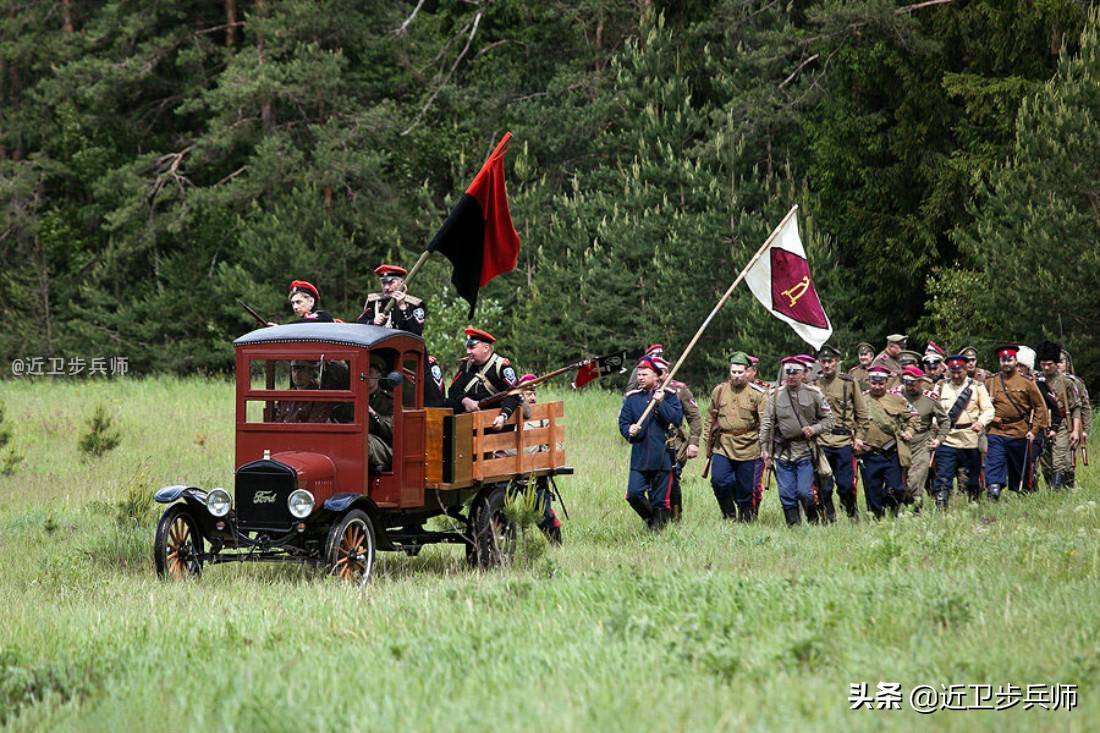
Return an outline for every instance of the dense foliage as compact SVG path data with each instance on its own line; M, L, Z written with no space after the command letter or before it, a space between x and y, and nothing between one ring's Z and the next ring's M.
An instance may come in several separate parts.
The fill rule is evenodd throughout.
M841 347L899 330L955 346L1060 335L1089 358L1100 353L1091 291L1100 171L1097 17L1085 0L852 1L678 0L415 0L362 3L349 0L6 1L0 19L0 250L6 328L0 335L1 356L128 356L132 373L222 371L231 363L230 339L252 325L235 301L242 297L273 318L286 317L285 284L300 277L320 285L324 308L355 319L381 260L411 264L503 130L515 133L507 165L513 214L523 242L520 268L483 292L479 320L525 368L544 368L586 353L638 347L653 339L680 349L744 262L792 204L799 203L803 238ZM689 378L711 373L735 345L770 357L797 345L794 335L753 303L746 289L727 306L686 368ZM448 292L446 263L439 258L410 289L430 301L429 344L441 356L454 357L463 306Z

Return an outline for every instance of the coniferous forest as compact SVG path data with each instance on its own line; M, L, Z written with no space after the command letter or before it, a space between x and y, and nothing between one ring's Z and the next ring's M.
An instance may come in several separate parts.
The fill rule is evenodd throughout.
M476 319L526 371L550 368L581 356L662 343L675 355L774 225L797 202L802 235L837 344L852 358L855 342L907 331L914 345L932 339L952 350L973 343L989 366L995 341L1063 340L1088 380L1100 378L1100 299L1094 288L1100 256L1100 13L1084 0L849 0L450 0L6 0L0 4L0 270L5 326L0 335L3 362L25 356L126 356L132 373L219 373L232 368L232 339L255 325L236 302L242 298L273 320L291 320L285 292L292 278L316 283L324 310L351 321L377 283L372 271L381 261L412 265L503 132L513 132L506 169L512 214L522 242L519 268L483 289ZM683 372L689 379L714 379L735 347L770 357L804 347L742 289L714 322ZM428 346L446 360L458 355L468 313L449 287L450 264L437 256L409 288L429 303Z

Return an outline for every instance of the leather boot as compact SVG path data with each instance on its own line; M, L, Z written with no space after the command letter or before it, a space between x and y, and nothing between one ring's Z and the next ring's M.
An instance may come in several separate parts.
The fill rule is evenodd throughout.
M670 515L668 510L664 508L659 508L654 511L650 520L649 521L649 527L654 532L659 532L663 530L668 523L670 518Z
M724 519L736 519L737 512L735 503L731 494L714 489L714 495Z
M989 484L987 491L988 498L992 501L998 501L1000 497L1003 487L998 484Z
M791 508L784 507L783 510L786 521L788 527L798 526L801 521L800 511L797 505Z
M935 504L937 509L941 511L946 511L948 506L949 496L949 490L940 490L935 493Z
M1063 487L1067 489L1071 489L1075 488L1075 471L1071 470L1069 471L1063 472L1062 476L1063 482Z
M854 522L858 522L858 508L854 496L845 496L841 495L840 500L841 504L850 520Z
M819 524L821 519L820 514L816 505L809 501L803 503L803 508L806 515L806 519L809 524Z
M754 521L754 513L750 502L737 503L738 521L744 523L748 523Z
M834 523L836 520L836 511L832 495L831 493L822 498L821 505L824 521L827 523Z
M1049 486L1051 490L1059 490L1064 488L1064 484L1063 473L1054 470L1049 478Z
M649 503L644 497L639 497L635 498L628 498L628 502L630 505L641 518L648 523L651 523L653 513Z

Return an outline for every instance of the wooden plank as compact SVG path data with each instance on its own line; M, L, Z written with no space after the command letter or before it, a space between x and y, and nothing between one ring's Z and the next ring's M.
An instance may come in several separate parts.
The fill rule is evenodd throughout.
M451 415L453 411L448 408L425 408L425 485L431 488L437 488L442 481L443 463L443 421L446 416Z

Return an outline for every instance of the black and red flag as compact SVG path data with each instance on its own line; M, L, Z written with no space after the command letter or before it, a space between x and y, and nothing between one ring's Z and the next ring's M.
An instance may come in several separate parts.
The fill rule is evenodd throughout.
M510 215L504 176L504 158L511 135L508 131L498 144L428 246L427 252L439 252L449 259L453 265L452 282L458 294L470 303L470 318L474 313L479 289L498 275L514 270L518 262L520 242Z

